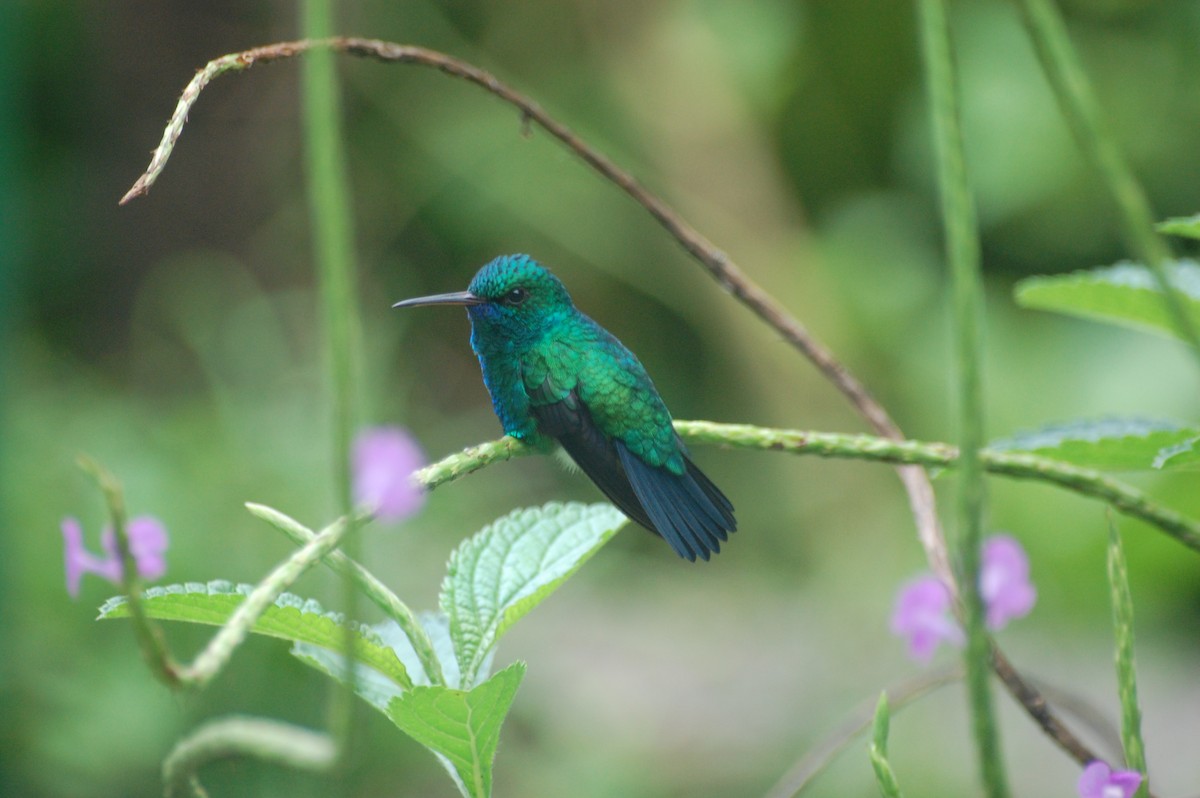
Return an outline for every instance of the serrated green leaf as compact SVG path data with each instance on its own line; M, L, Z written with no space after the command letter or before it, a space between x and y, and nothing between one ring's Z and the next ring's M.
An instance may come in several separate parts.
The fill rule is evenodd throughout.
M431 684L408 637L395 621L387 620L369 627L384 645L390 647L405 667L415 686L427 686ZM459 679L458 667L449 633L448 617L439 612L422 612L416 617L432 642L446 678L457 684ZM371 668L359 663L355 686L357 694L374 707L386 713L388 702L402 692L396 684ZM344 680L341 655L311 644L298 642L293 645L291 653L303 662L340 682Z
M1122 263L1112 266L1077 272L1068 275L1032 277L1019 282L1014 291L1016 302L1023 307L1053 311L1111 322L1178 338L1180 335L1164 301L1164 297L1152 272L1143 266L1131 263ZM1192 261L1177 261L1170 265L1171 281L1183 306L1195 325L1200 326L1200 265Z
M355 666L355 693L366 702L378 710L385 713L391 700L403 694L403 688L374 669L356 661ZM344 684L344 659L342 654L319 646L302 642L295 642L291 649L291 654L303 663L321 672L338 682Z
M420 686L412 688L390 702L386 714L400 729L435 753L458 782L465 795L471 798L488 798L491 793L493 764L501 726L510 708L525 671L525 663L517 662L498 672L490 679L467 691L438 686Z
M1083 467L1114 471L1149 470L1163 467L1159 463L1164 450L1184 444L1200 435L1200 431L1168 420L1113 419L1081 420L1022 433L988 444L987 451L1023 451ZM1183 458L1171 465L1183 465Z
M1161 469L1194 466L1200 462L1200 437L1191 437L1179 443L1165 447L1157 454L1153 464L1154 468Z
M449 631L449 620L444 613L437 611L424 611L417 614L417 619L430 641L448 684L457 686L460 682L457 663ZM395 651L401 662L405 664L416 685L427 685L432 683L426 675L409 638L398 624L391 619L372 626L381 639Z
M147 616L156 619L222 626L255 587L251 585L234 585L223 580L206 583L191 583L149 588L143 594L143 605ZM252 626L251 632L296 642L307 643L337 652L343 650L345 621L340 614L327 612L316 602L285 593L280 596ZM379 636L361 624L352 623L358 638L356 649L358 660L403 687L413 685L406 669L394 651L380 640ZM109 599L100 609L99 619L128 618L130 609L124 596Z
M1200 214L1189 217L1179 217L1168 219L1156 225L1156 229L1162 233L1179 236L1200 239Z
M503 632L568 578L626 522L625 516L609 504L550 504L541 507L517 510L491 524L461 544L451 556L439 603L450 621L450 632L461 675L460 686L470 687L479 680L484 665Z
M463 686L455 648L451 635L449 618L441 611L426 611L418 614L418 618L432 644L434 652L441 665L446 684L450 686ZM407 637L399 626L389 621L376 627L384 641L391 645L403 663L410 668L410 673L418 672L410 662L420 662ZM495 651L494 647L485 657L478 672L485 674L490 673L491 666ZM430 684L429 680L423 676L418 680L413 681L417 684Z

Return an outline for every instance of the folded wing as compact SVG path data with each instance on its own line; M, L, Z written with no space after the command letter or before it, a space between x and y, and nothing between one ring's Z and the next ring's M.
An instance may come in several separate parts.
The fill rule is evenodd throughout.
M736 528L732 505L716 486L684 455L685 472L677 475L666 468L650 465L629 450L621 439L609 439L595 424L586 406L573 391L560 401L534 405L531 409L541 433L556 439L585 473L618 508L637 523L663 537L680 556L692 561L698 557L707 561Z

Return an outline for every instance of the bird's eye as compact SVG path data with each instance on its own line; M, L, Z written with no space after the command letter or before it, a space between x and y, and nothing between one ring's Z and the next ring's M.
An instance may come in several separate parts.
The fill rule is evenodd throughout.
M524 302L528 295L527 290L522 287L514 287L503 296L502 300L506 305L513 306L519 305Z

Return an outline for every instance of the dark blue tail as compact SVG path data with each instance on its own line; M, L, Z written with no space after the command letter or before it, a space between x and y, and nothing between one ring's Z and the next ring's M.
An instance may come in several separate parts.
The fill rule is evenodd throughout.
M685 457L686 473L677 475L665 469L648 465L626 448L623 442L616 441L615 446L629 485L649 522L631 515L635 520L663 537L680 556L692 561L698 557L707 561L712 554L719 553L721 544L736 527L732 504L698 467Z

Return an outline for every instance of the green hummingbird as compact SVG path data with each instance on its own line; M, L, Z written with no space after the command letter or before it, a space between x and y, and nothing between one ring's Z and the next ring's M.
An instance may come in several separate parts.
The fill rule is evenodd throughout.
M682 558L707 560L737 527L731 502L691 461L686 448L673 429L671 415L640 361L614 336L575 307L561 280L526 254L500 256L477 271L467 291L414 298L395 303L395 308L429 305L465 305L472 328L471 345L478 358L493 406L506 434L529 443L544 437L556 440L597 487L632 520L664 538Z

